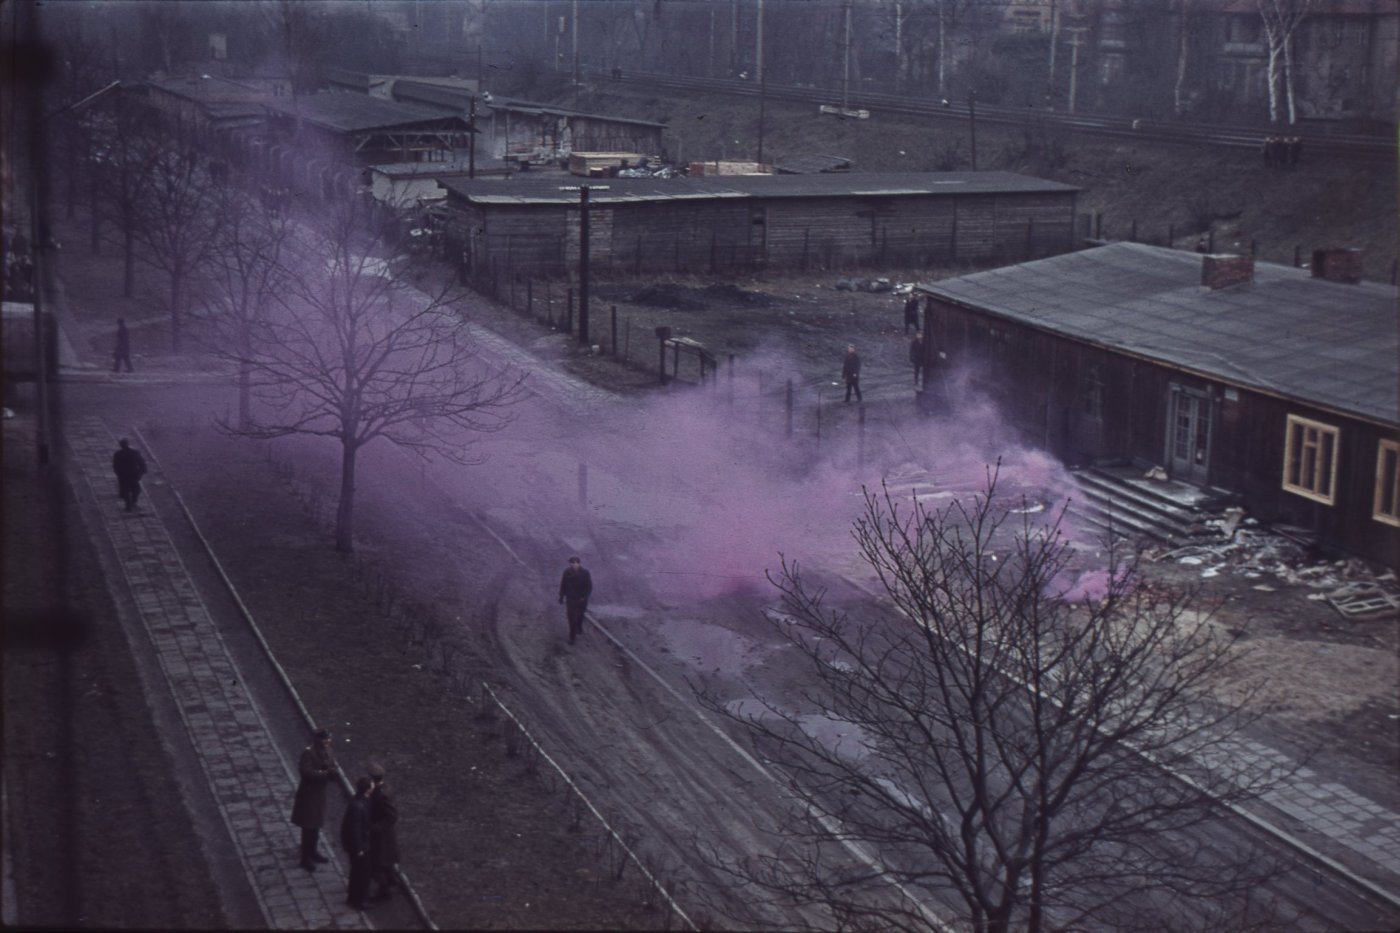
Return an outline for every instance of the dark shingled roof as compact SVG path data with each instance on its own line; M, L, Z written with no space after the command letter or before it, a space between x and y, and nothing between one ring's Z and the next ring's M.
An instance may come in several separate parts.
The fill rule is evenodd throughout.
M572 203L579 199L576 191L562 190L561 181L570 184L588 183L593 189L589 199L594 203L719 198L761 198L922 195L926 194L953 195L1000 193L1069 193L1079 190L1072 186L1007 172L951 172L943 173L824 173L805 175L728 175L674 178L610 178L595 180L518 176L505 182L457 179L443 182L448 190L475 203L510 204Z
M264 102L268 109L290 116L298 116L307 123L337 132L356 132L454 120L465 121L435 109L393 101L352 92L326 92L299 98L295 103L290 98Z
M1389 424L1400 424L1397 388L1400 383L1395 288L1373 283L1348 284L1312 277L1307 270L1256 262L1253 282L1213 289L1201 285L1202 256L1194 253L1131 243L1114 244L918 286L931 295L1057 334L1185 369L1218 381Z

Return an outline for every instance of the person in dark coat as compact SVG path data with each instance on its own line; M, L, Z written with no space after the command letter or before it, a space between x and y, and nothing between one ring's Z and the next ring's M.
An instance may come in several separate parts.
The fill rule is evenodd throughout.
M134 511L141 492L140 481L148 469L143 457L138 451L130 447L128 439L122 437L119 441L119 449L113 454L112 467L118 481L118 491L127 511Z
M392 798L383 767L377 764L370 764L368 771L372 786L369 802L369 854L371 879L376 883L376 889L371 899L376 901L389 899L397 881L394 868L399 859L396 825L398 821L398 810Z
M573 645L576 637L582 633L583 621L592 587L591 574L583 566L579 557L571 556L561 578L559 590L559 603L565 603L569 628L569 643Z
M125 363L127 372L133 372L130 354L130 336L124 318L118 318L115 342L113 372L119 372L122 364Z
M911 329L917 332L919 323L918 318L918 298L912 294L906 300L904 306L904 330L906 335L910 334Z
M302 752L299 763L299 778L290 821L301 828L301 867L308 871L314 871L318 864L329 860L318 851L319 832L324 823L327 787L336 773L336 764L331 746L332 735L329 729L319 729L312 735L312 743Z
M916 333L910 343L909 358L914 370L914 377L916 388L922 386L922 378L924 367L924 345L922 333Z
M863 401L859 382L861 362L854 345L848 345L846 354L843 364L842 374L846 389L844 401L849 404L851 397L853 390L859 403Z
M341 822L341 841L350 861L346 903L356 910L362 911L366 909L366 899L369 892L371 873L370 850L370 806L369 799L372 789L372 781L367 775L357 779L354 797L349 802Z

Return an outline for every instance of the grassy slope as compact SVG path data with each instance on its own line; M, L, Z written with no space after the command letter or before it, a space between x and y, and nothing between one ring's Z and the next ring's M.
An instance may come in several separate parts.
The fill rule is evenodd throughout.
M1396 175L1394 163L1325 163L1304 153L1304 165L1292 171L1269 171L1254 151L1100 140L1032 128L978 125L979 168L1017 171L1080 186L1079 211L1102 214L1104 237L1128 239L1135 219L1140 240L1162 244L1173 227L1176 245L1191 248L1206 221L1213 225L1217 251L1248 250L1253 239L1262 260L1292 264L1298 246L1306 263L1314 246L1362 247L1368 278L1389 282L1397 249ZM873 114L868 121L821 116L813 106L768 102L765 124L765 161L806 153L824 153L850 157L860 171L932 171L969 167L966 124L930 125ZM557 104L594 112L620 114L667 122L669 155L683 159L755 157L759 107L755 100L701 94L660 96L644 85L601 83L578 94L563 91L553 98Z

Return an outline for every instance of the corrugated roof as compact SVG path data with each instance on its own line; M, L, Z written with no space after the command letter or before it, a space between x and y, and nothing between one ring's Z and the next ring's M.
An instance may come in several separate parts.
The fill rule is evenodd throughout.
M1253 389L1385 423L1400 424L1396 288L1373 283L1347 284L1312 277L1307 270L1256 262L1253 282L1213 290L1201 285L1202 256L1194 253L1132 243L1114 244L918 286L927 293L1051 332L1180 367L1227 384Z
M806 175L727 175L657 179L612 178L586 182L594 189L589 199L595 203L715 198L755 198L938 195L1005 193L1067 193L1079 190L1072 186L1007 172L953 172L945 173L829 173ZM475 203L566 203L578 200L577 192L562 190L557 178L519 176L508 181L455 180L443 182L449 190Z
M298 116L307 123L339 132L355 132L453 120L457 120L465 126L465 121L435 109L349 92L326 92L299 98L295 103L290 99L281 99L264 102L267 108L291 116Z

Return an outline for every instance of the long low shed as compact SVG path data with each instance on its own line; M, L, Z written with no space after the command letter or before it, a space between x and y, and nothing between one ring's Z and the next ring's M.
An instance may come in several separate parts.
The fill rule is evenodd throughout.
M820 268L887 265L933 265L952 262L1008 262L1063 253L1073 247L1076 187L1007 172L954 172L727 176L670 179L616 178L589 184L590 264L597 271L626 273L719 272L764 268ZM555 178L521 176L505 181L446 179L449 239L459 250L468 275L568 274L577 266L581 192Z

